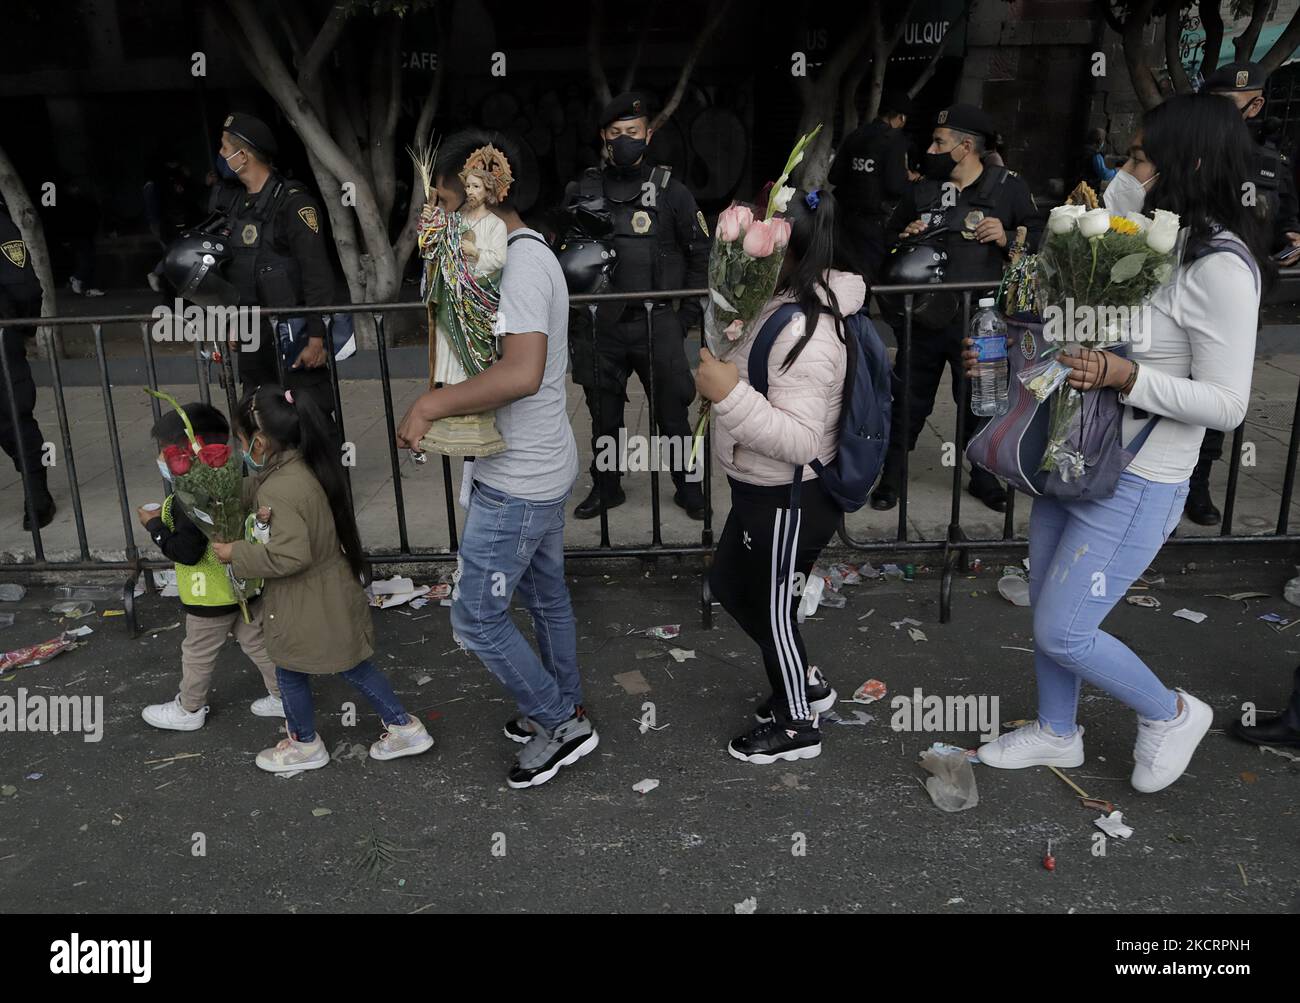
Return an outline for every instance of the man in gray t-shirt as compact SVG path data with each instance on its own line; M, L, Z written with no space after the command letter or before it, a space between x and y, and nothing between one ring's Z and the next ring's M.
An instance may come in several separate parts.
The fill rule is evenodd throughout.
M536 392L497 409L495 422L508 448L497 454L474 461L473 480L520 498L539 501L559 500L570 492L578 473L577 448L567 414L566 393L568 295L565 278L554 255L537 232L523 227L510 231L497 320L497 335L504 338L527 332L542 332L546 337L546 356L541 385Z
M576 626L564 572L564 508L578 471L576 444L567 416L566 385L568 295L565 280L553 253L538 234L526 227L507 203L494 209L507 225L508 243L496 329L501 341L500 358L484 371L459 383L426 391L407 412L397 431L398 445L414 449L435 419L494 410L506 450L473 463L472 482L451 603L451 623L455 637L481 660L515 697L519 713L505 725L505 735L523 746L507 779L513 789L540 785L596 748L599 737L584 711L577 661ZM516 588L536 624L538 652L531 647L509 615ZM465 161L465 147L484 140L450 138L439 162L455 166ZM449 194L464 198L463 185L454 176L437 178L440 202Z

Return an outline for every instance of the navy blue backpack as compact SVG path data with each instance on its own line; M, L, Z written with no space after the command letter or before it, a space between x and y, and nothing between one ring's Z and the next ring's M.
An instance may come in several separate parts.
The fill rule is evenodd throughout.
M883 468L889 438L892 395L889 363L886 350L865 309L845 319L846 347L846 377L837 456L828 466L815 459L810 465L838 506L845 512L854 512L863 507ZM779 334L800 310L798 304L786 304L779 308L760 329L748 359L748 378L751 385L766 397L768 387L768 364L771 350ZM794 474L791 508L797 507L802 478L801 467Z

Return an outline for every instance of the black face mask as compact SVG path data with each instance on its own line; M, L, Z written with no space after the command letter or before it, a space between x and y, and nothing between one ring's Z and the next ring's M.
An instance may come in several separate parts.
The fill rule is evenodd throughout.
M1254 117L1245 119L1245 124L1252 139L1257 143L1260 141L1263 130L1263 115L1258 115Z
M648 145L646 140L622 135L608 142L611 160L615 166L628 167L637 163L644 155Z
M921 155L921 167L923 176L930 180L941 181L949 180L956 165L949 152L927 153Z

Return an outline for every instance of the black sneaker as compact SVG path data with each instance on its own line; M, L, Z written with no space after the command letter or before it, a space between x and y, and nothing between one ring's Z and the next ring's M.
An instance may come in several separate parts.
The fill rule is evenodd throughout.
M768 765L779 760L792 761L815 758L820 755L821 749L818 719L806 722L771 722L760 725L748 733L732 740L728 746L728 753L736 759L761 765Z
M508 785L515 789L539 786L554 777L562 767L572 765L596 748L599 742L598 735L585 713L580 710L571 718L549 732L539 723L533 722L536 730L518 754L518 761L508 774Z
M838 697L837 692L816 667L810 667L806 694L810 709L817 714L825 713L833 707ZM759 724L774 721L771 705L773 701L781 699L773 695L756 707L754 715Z
M526 744L534 735L537 727L535 721L525 715L520 714L515 716L506 723L503 729L505 737L520 744ZM577 715L582 716L586 714L582 705L577 705Z

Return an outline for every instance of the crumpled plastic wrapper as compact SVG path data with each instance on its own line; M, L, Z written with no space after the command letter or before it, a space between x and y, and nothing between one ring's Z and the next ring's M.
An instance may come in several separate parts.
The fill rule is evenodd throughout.
M925 781L925 787L937 807L946 812L957 812L975 807L979 802L977 787L972 765L964 754L946 754L927 749L921 753L920 766L933 775Z

